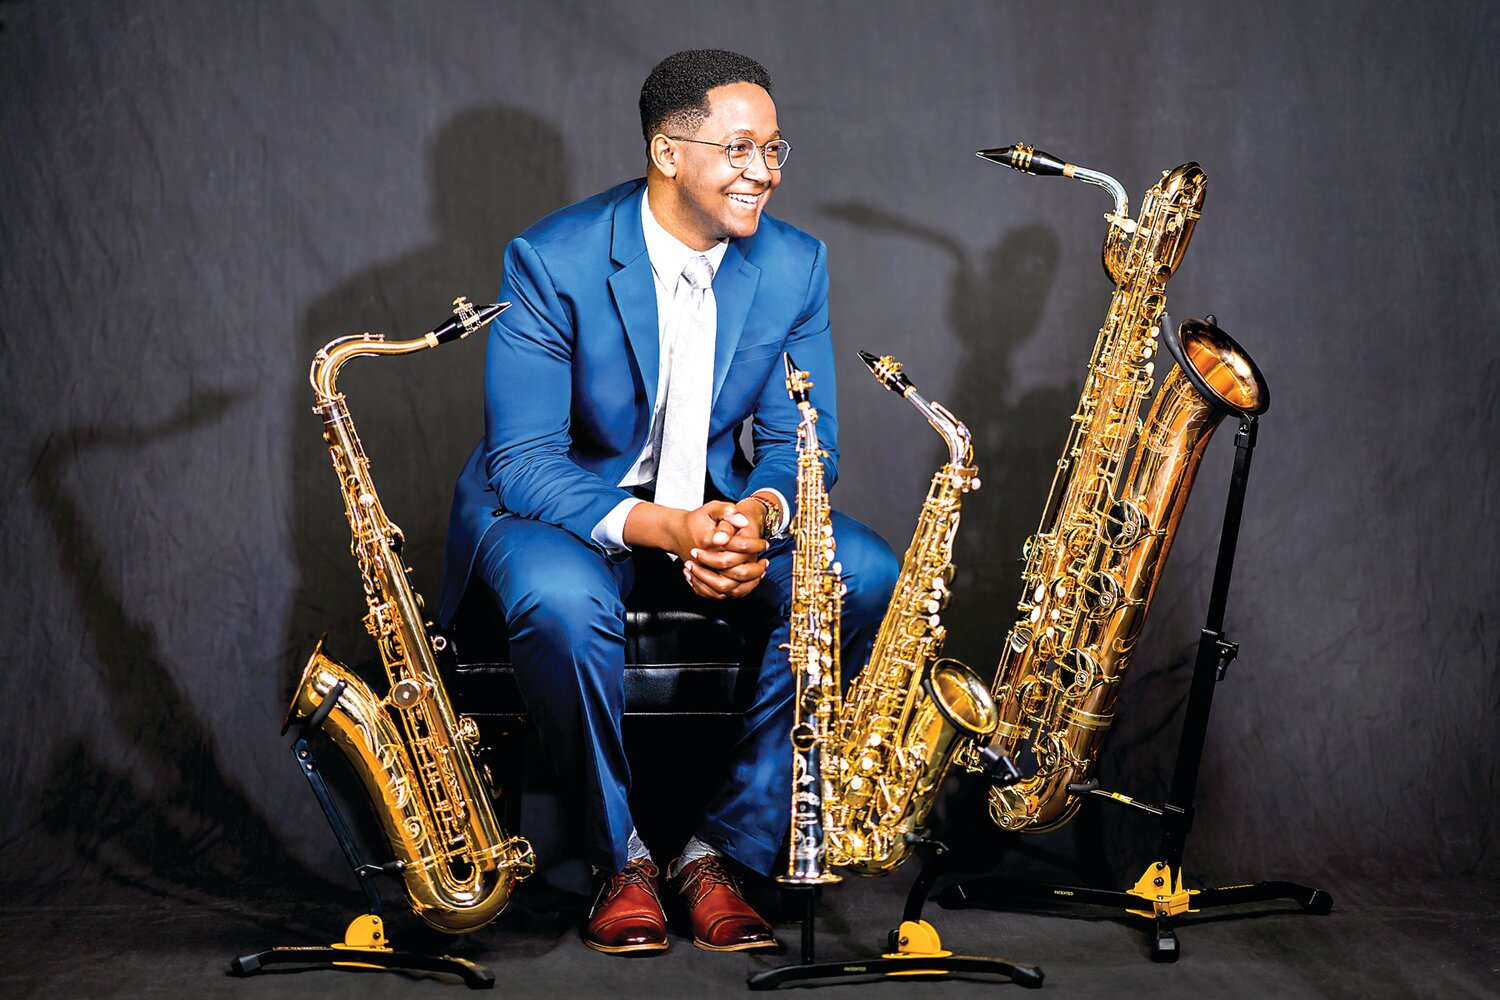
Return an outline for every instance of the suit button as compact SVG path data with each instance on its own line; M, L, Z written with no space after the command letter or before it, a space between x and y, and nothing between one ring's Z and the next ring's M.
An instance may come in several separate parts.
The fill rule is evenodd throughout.
M492 511L492 516L497 518L501 516L503 512L501 509L497 508Z

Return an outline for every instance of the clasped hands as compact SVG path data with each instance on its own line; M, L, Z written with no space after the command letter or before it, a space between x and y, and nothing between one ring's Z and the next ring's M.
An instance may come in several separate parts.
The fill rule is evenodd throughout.
M684 513L682 537L686 544L673 550L683 561L685 578L691 589L701 597L718 600L746 596L760 583L768 564L761 555L770 544L760 536L760 520L728 501L715 501Z
M714 600L743 597L753 591L764 576L767 564L762 555L769 545L760 535L759 501L745 499L738 504L715 500L692 510L680 510L645 502L632 507L625 524L624 539L628 546L646 546L671 552L681 559L686 582L697 595Z

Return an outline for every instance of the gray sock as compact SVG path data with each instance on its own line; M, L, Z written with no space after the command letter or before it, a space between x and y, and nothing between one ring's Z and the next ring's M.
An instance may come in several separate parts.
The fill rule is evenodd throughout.
M627 845L627 862L643 859L653 861L651 853L639 836L637 830L632 826ZM591 871L596 876L613 876L613 872L607 871L595 865L590 865Z
M632 826L627 846L628 860L633 861L643 859L652 860L651 853L639 836L637 830Z
M695 835L688 841L679 857L673 864L669 872L669 877L675 877L685 866L706 856L712 855L719 856L721 852Z

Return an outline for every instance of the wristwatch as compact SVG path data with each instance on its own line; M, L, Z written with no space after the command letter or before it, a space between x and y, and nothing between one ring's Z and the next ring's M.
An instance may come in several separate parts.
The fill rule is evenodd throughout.
M750 499L754 499L762 505L764 510L761 527L761 538L769 540L776 534L782 523L782 509L781 504L774 494L764 491L759 491L750 495Z

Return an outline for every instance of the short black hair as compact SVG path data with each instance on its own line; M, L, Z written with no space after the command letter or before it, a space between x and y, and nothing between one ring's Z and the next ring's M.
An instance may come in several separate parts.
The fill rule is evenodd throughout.
M679 52L665 58L654 67L642 85L639 102L643 138L649 142L652 136L669 127L674 131L694 131L710 113L707 93L717 87L742 82L758 85L770 93L772 80L764 67L754 60L734 52L718 49L699 49Z

